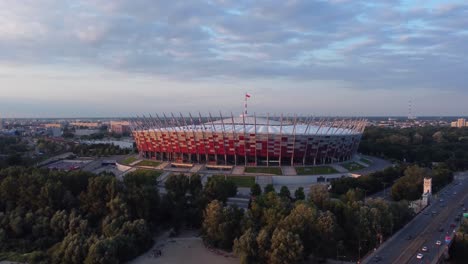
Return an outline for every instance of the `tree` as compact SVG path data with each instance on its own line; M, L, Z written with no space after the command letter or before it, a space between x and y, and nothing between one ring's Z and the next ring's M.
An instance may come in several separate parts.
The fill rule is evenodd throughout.
M296 201L301 200L305 200L305 196L304 189L303 187L298 187L300 188L296 189L295 193L294 196L295 194L295 199Z
M182 174L178 174L180 175L172 175L168 177L165 183L165 187L168 193L174 197L184 197L187 193L189 189L190 186L188 177Z
M95 264L99 263L106 264L119 263L117 256L118 246L115 240L111 238L107 238L98 241L94 244L90 246L88 254L84 262L86 264Z
M261 188L259 184L256 183L251 187L250 192L252 196L258 196L262 194L262 192Z
M302 244L304 248L304 256L306 257L309 255L319 242L316 235L316 229L314 225L316 221L317 215L316 211L308 205L304 203L297 203L294 208L287 217L280 222L278 226L282 229L299 235Z
M291 196L289 189L288 190L287 186L282 186L280 190L279 196L281 197L290 199L290 194Z
M207 199L210 200L216 200L214 199L224 202L226 202L227 198L230 197L235 196L237 192L237 187L234 182L233 182L229 180L225 180L222 178L215 177L211 177L208 181L205 186L204 193Z
M267 184L264 189L264 192L265 194L271 192L275 192L274 186L271 184Z
M310 191L309 196L311 201L318 207L322 209L324 208L326 204L329 200L329 195L328 190L326 185L320 184L315 184L310 187Z
M257 244L256 239L257 234L253 230L249 228L240 237L235 239L233 248L235 253L239 258L241 264L246 264L255 263L258 258L258 248Z
M300 239L298 235L287 231L282 229L276 229L273 233L271 244L271 252L270 259L269 263L276 264L289 264L298 263L302 261L303 257L303 246Z
M218 200L214 200L208 204L204 214L204 220L202 226L202 237L205 242L215 247L219 247L227 250L231 250L234 239L239 236L240 224L243 214L242 210L232 207L223 208L222 204Z

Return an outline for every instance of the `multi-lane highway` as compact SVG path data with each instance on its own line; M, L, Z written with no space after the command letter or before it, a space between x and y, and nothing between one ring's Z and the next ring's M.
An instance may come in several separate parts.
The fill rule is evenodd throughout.
M453 224L459 225L455 220L463 210L464 206L468 206L468 173L457 175L453 183L446 187L433 197L433 203L418 215L409 223L375 251L366 258L362 263L433 263L434 260L447 249L445 242L445 237L452 234L454 229ZM435 243L438 241L442 242L440 246ZM427 247L427 251L422 251L423 247ZM418 254L422 254L422 258L417 257Z

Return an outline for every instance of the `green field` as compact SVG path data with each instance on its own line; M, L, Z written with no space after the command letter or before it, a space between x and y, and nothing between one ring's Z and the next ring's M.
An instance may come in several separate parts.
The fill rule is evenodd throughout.
M365 168L365 167L355 162L348 162L350 163L345 163L340 165L345 168L349 171L354 171L359 170Z
M249 187L249 188L255 184L255 177L251 176L226 176L227 180L233 181L238 187ZM212 177L225 179L225 176L223 175L213 175Z
M120 163L124 165L128 165L138 160L139 159L133 156L129 157L128 157L121 161Z
M360 162L364 163L368 165L372 164L372 161L368 159L364 158L362 158L361 157Z
M269 174L282 175L282 171L281 168L277 167L246 167L244 172L247 173L262 173Z
M136 164L136 166L145 166L156 167L160 165L161 163L161 162L149 160L144 160Z
M326 174L330 174L337 173L339 172L332 167L326 166L317 166L315 167L297 167L295 168L297 173L297 175L309 175Z

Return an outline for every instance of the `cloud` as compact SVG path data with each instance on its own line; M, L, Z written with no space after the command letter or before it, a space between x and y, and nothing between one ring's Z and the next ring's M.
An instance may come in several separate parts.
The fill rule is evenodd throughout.
M466 51L468 20L468 5L462 1L402 1L397 4L393 1L353 1L333 0L327 1L291 0L287 1L209 0L177 1L127 0L82 0L78 1L44 0L14 1L0 1L0 64L47 65L53 64L73 68L89 65L93 67L130 74L136 73L181 82L196 80L240 80L252 82L275 78L297 82L329 81L341 83L344 87L357 90L381 89L403 91L410 89L421 89L465 91L467 66Z

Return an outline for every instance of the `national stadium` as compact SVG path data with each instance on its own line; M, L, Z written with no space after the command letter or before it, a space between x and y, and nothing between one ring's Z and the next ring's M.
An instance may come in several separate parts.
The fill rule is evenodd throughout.
M351 160L356 153L366 124L366 119L296 117L287 117L280 115L276 117L248 115L246 110L240 117L235 115L214 117L210 114L204 117L199 114L194 117L190 114L188 116L160 115L132 119L132 131L139 153L142 158L179 163L195 163L224 166L240 165L247 166L304 166L326 164Z

